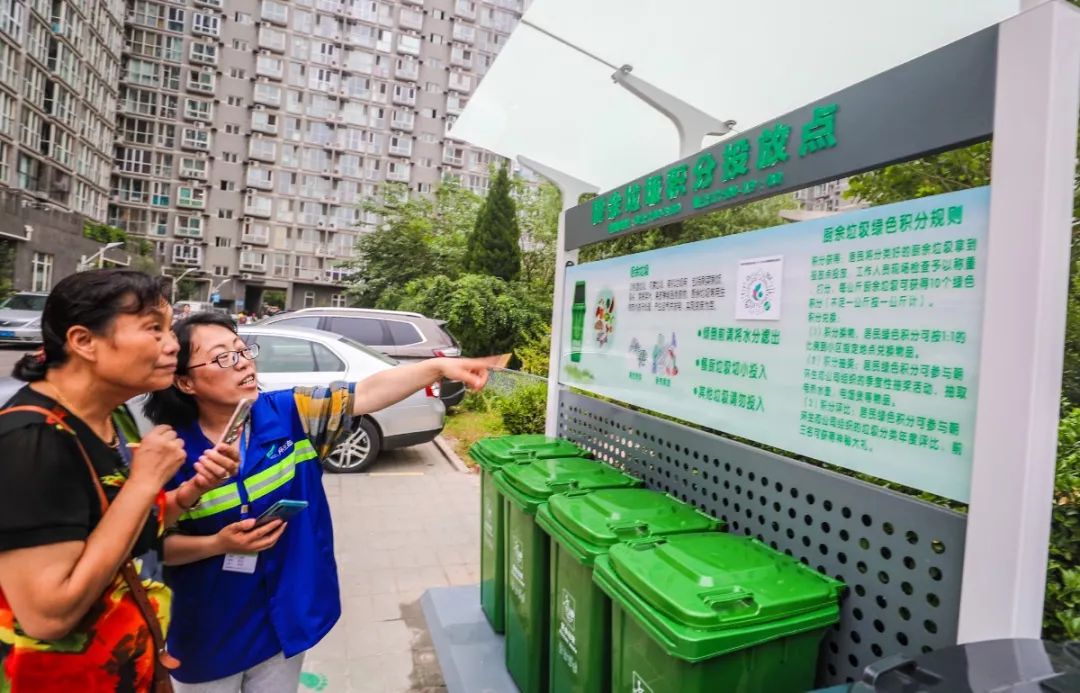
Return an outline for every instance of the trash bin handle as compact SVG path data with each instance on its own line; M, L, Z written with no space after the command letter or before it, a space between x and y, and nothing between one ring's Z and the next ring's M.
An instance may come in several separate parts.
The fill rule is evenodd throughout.
M756 606L756 602L753 592L739 587L731 589L725 589L714 592L706 592L698 595L704 603L711 608L722 606L735 602L743 602L748 606L752 604Z
M608 523L608 527L616 537L620 537L630 536L635 537L644 536L649 533L647 523L640 520L616 520Z
M555 493L563 492L565 490L570 490L578 488L578 482L575 480L568 480L566 481L559 481L548 484L548 489Z
M919 670L917 662L902 653L890 656L866 666L863 673L863 683L876 685L879 679L890 673L897 672L909 678Z

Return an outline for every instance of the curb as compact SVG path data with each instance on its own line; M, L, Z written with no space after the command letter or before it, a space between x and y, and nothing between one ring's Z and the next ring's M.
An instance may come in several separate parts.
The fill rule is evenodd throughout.
M472 473L469 468L446 441L441 435L434 437L432 442L444 457L456 471L464 473Z

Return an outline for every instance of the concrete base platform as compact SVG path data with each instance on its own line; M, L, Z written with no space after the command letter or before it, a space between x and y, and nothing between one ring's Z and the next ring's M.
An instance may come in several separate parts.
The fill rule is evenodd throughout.
M494 632L481 610L479 585L434 588L426 591L421 598L421 605L440 665L448 693L517 693L518 689L506 669L504 638Z

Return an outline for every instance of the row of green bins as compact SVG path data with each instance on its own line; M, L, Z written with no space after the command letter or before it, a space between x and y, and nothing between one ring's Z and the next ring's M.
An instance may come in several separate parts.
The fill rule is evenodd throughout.
M470 449L470 454L481 469L481 511L482 525L481 548L481 604L483 612L496 633L504 632L505 592L503 508L503 501L494 483L493 474L504 465L517 460L576 457L589 457L588 453L569 441L540 435L514 435L483 439L476 442Z
M611 690L610 671L611 638L610 634L611 602L592 580L592 567L597 557L605 555L613 545L623 541L685 533L717 530L717 520L669 496L642 488L619 488L588 492L576 491L555 495L537 512L537 522L550 536L551 586L549 654L550 690L562 693L605 693Z
M827 628L838 621L842 584L750 538L715 532L635 539L615 546L594 561L594 580L612 600L612 690L640 693L700 693L720 691L727 693L798 693L813 688L820 642Z
M522 693L547 693L547 684L549 561L548 537L535 522L536 511L555 493L638 486L641 482L606 464L579 458L562 458L518 462L505 465L495 475L495 484L505 499L504 514L507 577L505 627L506 664L510 674Z

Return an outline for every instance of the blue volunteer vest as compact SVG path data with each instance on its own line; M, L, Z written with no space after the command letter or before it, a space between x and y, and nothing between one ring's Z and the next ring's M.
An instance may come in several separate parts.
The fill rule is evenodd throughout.
M198 505L179 520L178 531L193 535L213 535L230 523L258 516L280 499L308 501L308 507L290 520L277 545L259 554L254 574L223 571L224 555L169 569L167 578L174 592L168 648L183 663L172 675L183 683L200 683L235 675L281 652L288 658L312 648L333 628L341 613L330 511L322 484L322 471L315 448L303 430L292 390L261 393L251 411L251 434L244 447L241 477L204 495ZM179 431L189 458L174 480L174 487L194 475L193 463L212 445L196 423Z

